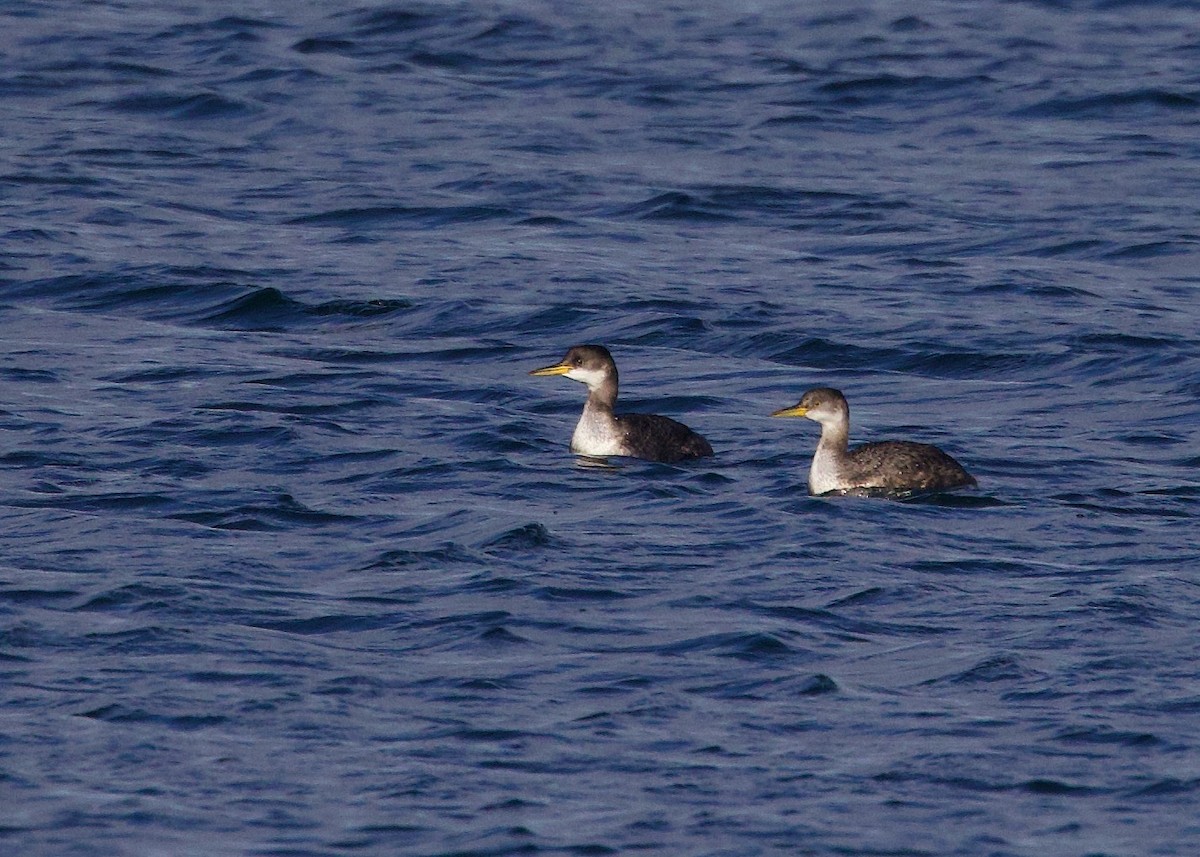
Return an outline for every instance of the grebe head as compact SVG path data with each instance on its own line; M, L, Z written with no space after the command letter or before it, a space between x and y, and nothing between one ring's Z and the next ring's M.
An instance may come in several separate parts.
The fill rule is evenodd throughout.
M610 353L605 347L598 345L577 345L570 348L562 360L556 364L533 370L528 374L536 376L549 376L560 375L586 384L590 391L596 389L610 381L616 383L617 373L615 363Z
M822 425L835 425L847 423L849 418L849 407L844 395L838 390L830 388L814 388L804 393L798 404L771 413L775 417L805 417L815 421Z

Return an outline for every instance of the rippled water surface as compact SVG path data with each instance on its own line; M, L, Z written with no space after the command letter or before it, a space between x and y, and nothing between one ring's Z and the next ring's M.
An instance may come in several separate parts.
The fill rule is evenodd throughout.
M17 855L503 855L507 854L1186 855L1200 853L1200 404L1200 19L1191 3L880 3L243 3L12 1L0 7L0 852ZM978 490L914 502L806 496L816 424L767 418L816 384L847 391L857 440L905 437L942 445L980 479ZM581 467L566 450L584 390L567 379L528 377L579 341L608 344L621 367L623 407L680 418L713 442L715 458L676 466L626 460Z

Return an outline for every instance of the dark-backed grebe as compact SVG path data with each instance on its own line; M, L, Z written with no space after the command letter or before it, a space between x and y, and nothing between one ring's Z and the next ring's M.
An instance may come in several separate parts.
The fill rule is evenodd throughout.
M879 490L885 492L920 492L944 490L976 485L976 480L952 457L935 446L905 441L886 441L863 444L853 449L848 448L849 426L849 406L842 392L829 388L817 388L806 391L797 405L774 412L775 417L805 417L820 423L821 433L809 473L809 489L812 494Z
M570 348L560 363L530 371L533 376L562 375L585 384L588 388L588 397L580 419L573 433L570 448L573 453L594 457L625 456L661 462L671 462L713 455L713 450L704 438L681 423L663 416L644 414L614 414L618 390L618 372L614 361L607 348L597 345L577 345Z

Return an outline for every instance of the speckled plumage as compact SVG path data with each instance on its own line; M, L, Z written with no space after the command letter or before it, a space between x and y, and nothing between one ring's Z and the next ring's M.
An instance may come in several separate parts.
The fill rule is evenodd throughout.
M935 446L907 441L880 441L861 445L849 450L840 464L840 474L843 481L851 483L846 487L879 488L902 490L936 490L976 484L976 480L967 473L955 459Z
M952 457L935 446L907 441L883 441L864 444L852 449L848 447L849 423L849 407L842 392L829 388L816 388L805 393L797 405L775 412L775 416L803 416L820 423L822 431L809 473L809 487L812 494L866 490L913 492L945 490L976 485L976 480Z
M615 415L615 421L622 436L628 456L669 463L692 458L711 456L713 451L709 443L701 436L683 424L667 417L658 415L632 414Z
M531 371L535 375L564 375L587 385L589 393L583 412L572 436L571 450L577 454L600 457L611 456L626 456L668 463L713 455L713 450L704 438L683 424L664 416L644 414L614 414L618 385L618 375L615 362L606 348L598 345L579 345L571 348L560 363Z

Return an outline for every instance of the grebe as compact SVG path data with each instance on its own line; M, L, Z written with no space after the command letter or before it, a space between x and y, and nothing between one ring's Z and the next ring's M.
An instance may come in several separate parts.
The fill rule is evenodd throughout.
M572 452L587 456L625 456L667 463L714 455L711 446L704 438L683 424L664 416L644 414L614 414L618 390L618 375L615 363L609 351L601 345L577 345L571 347L559 363L530 371L529 375L540 376L561 375L588 385L588 396L581 417L573 433L570 448Z
M868 443L849 449L849 406L843 394L834 388L817 388L806 391L797 405L773 412L774 417L805 417L821 424L821 433L809 474L809 489L813 495L876 489L885 492L918 492L944 490L976 485L977 481L952 457L935 446L905 441L887 441Z

